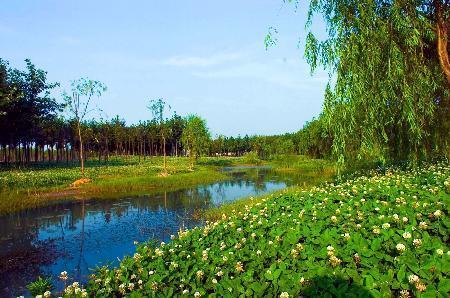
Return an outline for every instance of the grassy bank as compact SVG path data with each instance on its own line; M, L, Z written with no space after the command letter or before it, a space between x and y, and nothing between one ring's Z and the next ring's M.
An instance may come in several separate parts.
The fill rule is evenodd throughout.
M318 177L323 177L328 173L322 172L324 161L307 159L298 155L297 157L283 157L270 161L253 160L246 157L206 157L199 160L193 170L190 169L190 162L188 158L180 157L167 157L167 168L169 175L161 178L163 160L160 156L140 160L136 157L117 157L104 164L91 159L86 164L85 177L92 181L72 188L70 184L80 178L80 170L77 164L45 164L19 169L12 168L0 170L0 214L47 205L65 200L89 198L106 199L118 198L128 195L150 194L165 191L171 191L203 184L207 184L227 179L228 174L217 170L224 167L251 165L264 165L271 166L276 170L284 171L285 168L281 162L284 158L289 159L289 164L295 164L295 170L303 175L305 183ZM297 161L293 163L293 158Z
M393 296L446 297L450 290L449 275L450 256L448 242L450 186L450 165L440 164L407 171L390 170L384 173L373 172L336 185L331 184L306 190L294 190L257 201L227 214L223 218L204 227L181 232L168 244L155 245L148 243L139 245L134 256L125 258L117 268L100 268L86 288L90 296L103 297L128 295L132 297L185 295L198 297L207 295L232 297L246 295L278 297L334 295L339 296L389 297ZM66 289L65 297L73 297L75 289L79 287L75 284Z
M39 165L23 169L9 169L0 171L0 214L28 208L42 206L66 199L97 198L116 198L127 195L150 194L156 192L174 190L227 179L227 175L216 170L224 165L230 166L244 163L241 158L202 158L192 171L187 158L178 158L172 157L167 159L167 167L169 175L161 178L162 166L162 158L158 157L148 158L139 162L137 158L131 157L118 157L106 163L99 163L95 161L88 161L85 177L93 181L76 187L70 187L71 183L80 178L80 171L77 165L64 165L60 164L48 165Z

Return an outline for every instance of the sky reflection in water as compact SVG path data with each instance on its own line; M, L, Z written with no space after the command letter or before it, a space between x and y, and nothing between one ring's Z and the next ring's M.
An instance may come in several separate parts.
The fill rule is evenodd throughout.
M60 272L66 270L70 276L79 281L85 281L87 276L96 265L117 264L119 258L134 252L134 241L142 242L152 239L168 242L171 234L175 234L181 226L188 228L203 224L197 220L192 219L192 215L195 210L210 208L239 198L262 194L280 189L303 180L300 175L295 177L291 174L280 176L265 168L242 168L232 171L232 178L228 181L177 191L148 196L128 197L118 200L91 200L84 202L79 201L26 211L0 218L0 297L23 294L25 285L40 275L48 275L54 277L56 289L63 289L63 284L56 279Z

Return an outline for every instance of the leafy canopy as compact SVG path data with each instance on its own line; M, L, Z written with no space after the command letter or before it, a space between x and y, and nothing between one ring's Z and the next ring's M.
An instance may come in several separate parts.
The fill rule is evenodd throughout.
M450 127L449 94L446 76L448 69L448 50L442 50L448 41L447 35L438 34L447 30L449 22L449 1L423 1L327 0L310 0L306 27L309 31L306 38L305 57L313 72L319 65L329 72L330 81L326 89L323 117L333 138L333 151L341 164L355 156L359 158L376 158L382 160L427 158L447 153ZM316 39L311 26L314 15L321 15L325 21L328 35L325 40ZM271 30L266 39L266 45L270 46L275 39ZM295 3L297 7L301 5L298 0L288 0Z
M210 134L206 125L206 121L198 116L196 115L189 115L186 119L186 126L182 134L181 139L184 147L189 150L189 156L194 159L196 159L208 149L210 140Z

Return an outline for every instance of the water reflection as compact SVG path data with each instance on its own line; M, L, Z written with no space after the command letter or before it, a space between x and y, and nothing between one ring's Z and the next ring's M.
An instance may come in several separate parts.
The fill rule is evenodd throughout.
M128 197L118 200L95 200L71 202L0 217L0 297L16 296L24 293L24 286L39 275L49 275L54 278L57 288L61 289L63 285L57 282L56 275L65 270L79 281L84 281L92 268L98 265L117 264L119 258L134 251L134 241L142 242L151 239L168 242L171 234L175 234L180 227L190 228L203 224L191 216L196 210L208 208L251 195L258 195L304 181L305 177L291 174L279 175L267 169L250 169L240 168L232 170L231 180L194 188L148 196Z

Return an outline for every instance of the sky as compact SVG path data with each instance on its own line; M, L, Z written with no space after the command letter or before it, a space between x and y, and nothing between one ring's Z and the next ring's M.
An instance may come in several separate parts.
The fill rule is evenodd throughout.
M162 98L172 107L171 111L183 116L194 113L206 119L213 135L223 134L229 136L246 135L267 135L298 131L306 122L319 115L322 108L324 92L328 77L326 73L319 71L312 75L304 57L306 1L297 9L281 0L238 0L216 1L206 0L88 1L32 0L12 1L2 0L0 14L0 57L10 62L10 66L21 69L25 66L24 59L29 58L37 67L47 71L49 82L60 82L61 88L53 93L59 101L62 90L70 89L70 81L84 76L107 84L108 90L95 104L104 112L90 116L112 118L117 114L129 124L152 118L151 112L146 108L150 99ZM270 26L277 29L277 45L265 50L264 39ZM319 19L314 19L312 30L320 35L324 33L324 23Z

